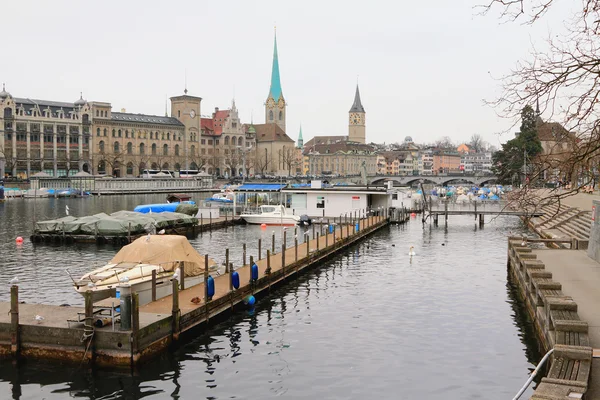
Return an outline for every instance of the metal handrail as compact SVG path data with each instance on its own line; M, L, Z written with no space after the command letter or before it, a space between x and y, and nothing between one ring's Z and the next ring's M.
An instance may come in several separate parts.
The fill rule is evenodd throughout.
M514 400L518 400L528 387L531 383L545 362L553 352L555 348L552 348L546 353L535 369L531 374L529 378L520 390L513 399Z

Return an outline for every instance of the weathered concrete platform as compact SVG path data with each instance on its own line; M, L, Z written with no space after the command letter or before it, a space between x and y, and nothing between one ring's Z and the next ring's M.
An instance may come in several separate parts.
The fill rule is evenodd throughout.
M578 306L577 312L583 321L587 321L590 345L595 349L600 349L600 264L588 257L586 251L557 250L545 249L535 249L532 253L536 255L538 260L543 262L546 270L553 274L553 279L561 283L563 294L572 297ZM593 358L592 367L588 391L585 397L591 399L600 399L600 358Z
M600 317L587 320L588 312L581 313L582 307L587 307L596 299L574 295L579 289L575 288L565 289L568 279L560 279L574 276L576 281L585 274L590 273L595 274L584 253L574 250L531 249L521 238L509 238L508 249L508 259L509 275L519 288L519 293L534 323L538 337L545 351L552 350L551 364L546 375L541 381L531 399L542 399L551 400L575 398L596 398L594 386L599 381L592 376L593 345L592 336L598 337L594 327ZM535 239L530 242L538 241L549 245L549 239ZM591 282L590 289L595 285ZM578 270L575 274L573 268Z
M206 302L206 288L204 284L184 289L173 295L139 307L135 295L133 296L131 328L123 331L118 323L116 329L111 325L98 328L91 325L92 317L79 323L67 323L77 319L77 313L93 314L93 307L90 301L84 308L29 304L18 304L14 299L12 306L8 303L0 303L0 356L34 359L42 358L80 363L84 361L100 366L117 367L129 367L147 360L179 340L181 335L208 324L210 320L231 311L236 307L243 307L243 300L249 295L260 296L269 292L270 288L296 276L299 272L318 265L326 258L361 240L366 236L388 224L387 215L365 218L355 221L360 225L357 232L354 225L337 226L333 232L285 249L276 254L267 253L268 257L255 261L259 269L258 281L250 282L250 264L235 269L240 278L240 288L232 289L230 272L215 278L215 295ZM36 320L35 315L42 315L44 320Z

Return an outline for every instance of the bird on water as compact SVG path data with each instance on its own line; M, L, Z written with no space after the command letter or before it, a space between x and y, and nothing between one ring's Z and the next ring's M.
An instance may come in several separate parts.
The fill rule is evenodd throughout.
M414 246L410 246L409 253L410 256L415 256L416 254L416 252L414 250Z
M18 277L15 277L8 282L12 285L16 285L20 282L19 281Z

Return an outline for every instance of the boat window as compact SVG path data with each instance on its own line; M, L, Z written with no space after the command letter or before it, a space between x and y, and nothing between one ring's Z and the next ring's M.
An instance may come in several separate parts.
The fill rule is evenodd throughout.
M275 207L262 207L262 212L265 213L271 213L275 211Z

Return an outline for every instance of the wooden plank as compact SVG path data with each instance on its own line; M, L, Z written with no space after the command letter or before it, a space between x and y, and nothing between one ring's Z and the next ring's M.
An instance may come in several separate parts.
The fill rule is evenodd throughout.
M552 364L548 375L551 379L552 378L560 379L560 373L564 363L564 359L562 358L557 358Z
M565 332L563 331L557 331L556 333L555 331L556 339L556 343L559 344L566 344L565 337Z

